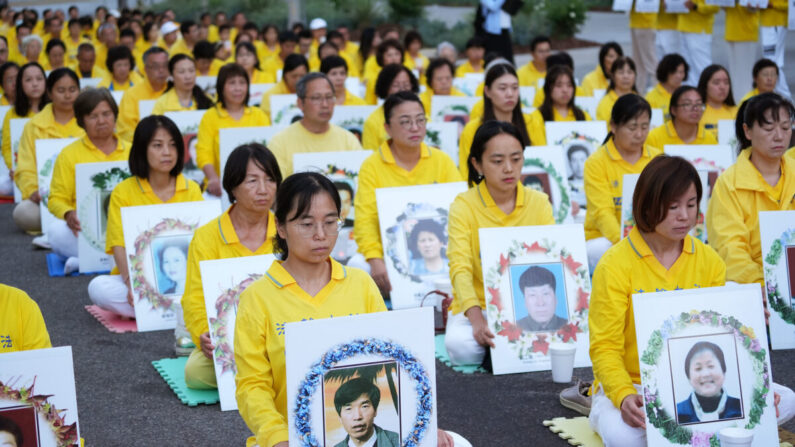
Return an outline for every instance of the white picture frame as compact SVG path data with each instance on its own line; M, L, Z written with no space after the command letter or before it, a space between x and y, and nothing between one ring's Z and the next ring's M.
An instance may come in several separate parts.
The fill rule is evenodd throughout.
M275 83L259 83L255 84L251 84L249 87L249 101L248 106L259 107L261 104L263 96L266 92L275 86Z
M660 0L635 0L635 11L639 13L658 13L660 9Z
M478 86L482 80L476 79L478 78L465 76L466 77L453 77L453 86L466 96L473 97L477 96L476 92Z
M455 122L459 124L458 136L463 128L469 121L469 117L473 107L480 99L479 97L459 96L447 96L433 95L431 98L431 109L430 122Z
M35 140L36 164L38 183L38 189L41 199L39 203L41 219L41 229L43 234L47 234L49 230L49 226L58 219L48 210L48 205L50 185L54 171L55 162L62 149L78 139L76 138L61 138L59 139L41 139Z
M96 78L81 78L79 81L79 85L81 90L82 90L89 87L96 88L103 78L99 77L94 77Z
M759 219L766 292L770 314L769 322L771 345L773 349L795 349L795 310L792 306L795 302L795 258L795 211L764 211L759 213Z
M207 110L194 110L188 111L167 112L163 114L172 120L177 126L182 134L185 153L182 173L187 179L192 180L201 185L205 177L201 168L197 166L196 146L198 142L198 132L200 123Z
M377 108L377 106L368 105L350 106L342 106L336 105L330 123L346 129L355 135L360 142L363 134L364 124L367 119Z
M730 145L719 144L717 145L665 145L663 150L667 155L679 156L691 162L697 170L707 171L709 176L708 187L705 191L705 195L709 198L712 193L712 189L718 177L736 161L736 157Z
M302 112L297 105L297 94L290 94L274 95L276 94L270 96L270 118L273 126L289 126L297 116L302 116Z
M538 189L548 195L551 202L556 223L574 223L572 212L572 192L567 175L569 169L561 146L527 146L524 151L524 163L521 174L521 180L524 185Z
M24 129L25 126L29 120L29 118L17 118L9 120L9 127L12 156L12 168L16 173L17 166L19 146ZM21 193L16 183L14 183L14 199L15 203L19 203L22 200Z
M424 142L431 147L436 147L451 157L457 167L459 160L458 133L458 124L453 122L435 122L429 121L426 125L426 133Z
M718 143L721 144L730 146L735 151L738 145L738 141L736 137L735 122L734 120L719 120L717 126L717 133Z
M254 126L252 127L247 127L227 128L219 129L219 142L220 180L222 185L226 161L233 150L241 145L251 143L258 143L267 146L269 141L275 134L284 129L282 126ZM227 209L231 204L226 193L222 191L221 198L223 209Z

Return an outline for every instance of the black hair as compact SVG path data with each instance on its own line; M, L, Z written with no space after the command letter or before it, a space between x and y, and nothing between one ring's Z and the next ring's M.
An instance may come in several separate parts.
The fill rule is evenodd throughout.
M540 35L533 38L530 43L530 52L534 52L537 46L538 45L545 42L550 44L551 46L551 40L548 36L542 35Z
M250 21L248 21L244 24L243 29L243 31L248 31L253 30L257 32L258 35L259 33L259 29L258 25L254 22Z
M297 43L298 39L296 35L291 31L287 30L280 32L278 38L280 44L287 43L285 42L290 42Z
M311 31L307 29L302 29L297 35L297 36L300 42L300 39L313 39L313 36Z
M72 18L68 20L67 25L67 29L71 27L73 25L78 24L76 25L81 25L81 22L79 18Z
M351 200L352 201L353 201L355 197L355 193L352 187L349 183L345 181L337 180L338 181L333 181L334 186L337 188L338 192L343 191L345 191L349 193Z
M135 33L132 29L128 28L125 28L120 30L120 39L124 37L130 37L134 39L134 40L138 38L137 37Z
M757 61L754 65L752 69L752 74L753 80L752 87L757 89L756 78L763 69L772 67L775 68L777 76L780 76L779 68L775 62L771 60L766 58L762 58Z
M729 92L724 104L728 106L735 106L736 104L733 94L731 83L731 79L727 69L721 65L713 64L705 68L701 73L697 88L702 98L702 101L706 104L708 100L707 93L708 84L711 79L717 72L722 71L726 73L729 80Z
M600 47L598 62L603 74L607 77L609 74L605 66L605 60L610 50L615 51L619 57L624 55L622 47L618 43L614 41L610 41L602 45L601 49Z
M659 63L656 70L656 78L661 84L666 82L670 76L676 72L679 66L683 65L685 74L684 79L688 79L689 66L685 59L679 53L669 53L664 56Z
M579 144L573 144L568 147L566 154L567 158L567 160L571 160L572 155L576 152L583 151L586 155L586 157L590 155L588 148L586 146Z
M108 50L107 55L106 62L106 66L112 77L113 73L113 66L117 61L125 59L129 61L130 65L130 72L132 73L136 65L134 56L128 47L123 45L119 45L113 47Z
M159 270L165 275L165 271L163 269L163 257L166 250L170 248L177 248L185 257L187 262L188 253L189 245L189 241L182 238L167 238L165 242L161 245L157 251L156 255L157 257ZM172 282L170 278L167 279Z
M415 41L419 41L422 46L423 42L423 39L421 35L417 30L411 30L406 33L404 37L403 44L407 51L411 43Z
M338 215L341 208L341 199L335 186L328 178L321 174L313 172L300 172L288 176L277 190L275 205L275 218L278 225L285 225L289 222L298 219L310 210L314 196L324 192L329 194L336 207ZM280 236L277 231L274 241L274 252L281 254L283 261L288 258L289 252L287 241Z
M293 53L289 55L285 58L282 73L283 71L283 76L299 67L304 66L308 73L309 69L309 65L306 58L300 54Z
M246 81L247 86L250 86L250 80L248 74L244 68L238 64L234 63L230 63L223 66L219 71L216 84L216 93L218 100L217 102L226 110L227 105L224 96L223 90L225 85L228 80L234 77L243 77ZM248 87L243 105L247 107L250 99L248 89Z
M13 420L7 417L0 415L0 432L6 432L12 435L14 439L17 446L23 446L24 440L23 433L19 425Z
M320 67L320 72L327 75L332 69L340 67L344 67L347 74L348 70L348 65L344 58L338 56L332 55L322 59Z
M278 42L278 38L279 30L277 26L271 23L264 24L261 30L261 33L263 41L265 40L265 36L267 33L271 28L275 30L277 34L277 40Z
M0 65L0 84L2 83L2 79L4 78L6 71L12 68L16 68L19 72L20 67L17 63L10 61L8 61ZM46 75L45 73L45 77L46 79ZM33 63L28 63L31 64Z
M148 49L144 52L142 57L142 61L146 64L149 58L154 55L159 54L164 54L168 55L168 52L166 50L162 48L157 46L153 46Z
M411 91L415 93L415 94L419 92L419 82L412 72L402 64L389 64L382 68L377 78L375 86L375 92L378 98L385 99L389 94L389 90L392 83L400 73L405 72L409 77L411 85Z
M148 42L148 38L149 34L150 33L152 28L156 26L154 22L145 22L142 27L143 35L143 39Z
M671 98L669 104L669 113L671 117L671 121L675 121L676 117L674 110L678 105L679 100L681 96L690 91L694 91L698 93L698 89L695 87L687 85L681 85L672 93Z
M334 403L336 411L340 416L342 407L354 401L364 394L367 394L369 399L372 404L374 409L377 409L380 402L380 391L374 383L361 377L357 377L346 382L339 387L335 393L334 399Z
M46 81L46 92L49 94L52 90L57 82L62 78L66 76L70 77L75 83L79 87L80 84L79 79L75 72L69 68L63 67L51 71Z
M182 134L176 124L168 117L161 115L151 115L142 119L135 128L128 161L131 174L140 178L149 179L149 164L147 156L148 147L157 130L161 128L166 130L174 141L176 146L177 157L177 161L175 165L168 174L175 178L181 173L184 163L184 142Z
M408 242L408 246L413 259L421 259L422 257L417 246L420 233L425 232L433 233L439 240L443 244L447 244L448 238L445 232L445 227L441 224L432 219L428 218L419 220L413 227L409 235ZM445 249L442 247L441 256L446 258Z
M329 30L326 35L326 39L327 41L331 41L335 39L342 39L344 42L344 37L341 32L335 29L336 30Z
M738 144L738 153L746 148L751 147L752 143L746 136L742 125L745 124L749 129L756 125L770 124L781 119L780 111L783 107L788 114L791 121L795 120L795 108L791 102L777 93L769 92L757 95L745 101L740 105L735 122L735 131ZM769 112L773 122L769 121L765 115Z
M551 55L546 59L547 71L552 67L562 65L567 67L573 71L574 69L574 63L573 59L570 54L564 51L560 51Z
M552 90L558 78L562 76L567 76L571 82L572 86L572 96L567 105L571 109L576 121L581 121L585 120L585 115L583 111L575 105L576 85L573 74L570 68L564 65L555 65L550 68L548 64L548 68L543 89L544 95L544 100L542 104L538 109L545 121L554 121L554 103L552 97Z
M403 63L404 57L404 48L398 40L394 39L389 39L384 41L379 44L376 50L375 58L378 66L383 67L384 63L383 57L387 50L391 48L398 50L400 54L401 59L401 63Z
M213 44L206 40L200 40L194 45L193 54L194 59L214 59L214 48Z
M372 45L376 34L376 29L372 27L368 27L361 31L360 40L359 54L363 61L366 61L369 56L372 49Z
M518 100L512 112L511 122L515 127L521 138L518 138L524 147L532 145L530 137L527 130L521 107L521 100ZM484 86L490 88L495 81L504 75L509 74L518 79L517 74L513 66L509 63L498 63L488 69L485 77ZM496 115L494 111L493 103L486 93L486 88L484 88L483 97L484 106L483 109L483 114L481 118L481 123L491 120L496 120Z
M536 287L545 285L549 285L554 291L556 288L556 280L554 274L548 269L538 266L532 266L524 271L520 276L518 284L520 290L524 295L524 290L528 287Z
M705 341L700 341L693 345L686 356L684 365L687 378L690 379L690 367L693 357L703 352L708 351L714 353L713 354L719 362L723 373L725 373L727 369L723 351L719 346L713 343Z
M494 137L500 134L507 134L512 136L522 144L522 136L516 126L508 122L493 120L483 122L478 128L473 138L473 140L467 160L468 173L468 183L470 187L478 184L482 181L482 177L478 174L472 162L473 158L480 163L486 148L487 143Z
M617 126L623 125L645 113L650 119L651 115L651 108L647 100L636 94L627 94L620 97L615 103L612 109L610 122ZM606 144L610 139L614 137L614 133L610 131L602 144Z
M228 196L230 203L235 203L236 199L232 191L245 180L248 163L250 160L276 183L278 189L282 181L282 175L276 159L272 152L265 145L258 143L251 143L241 145L234 149L228 157L224 169L222 185Z
M465 50L467 49L476 47L481 48L485 48L485 44L484 39L478 36L474 36L467 41L465 46Z
M435 71L445 66L449 68L452 77L455 77L455 67L450 61L445 58L436 58L431 60L426 70L426 75L427 83L428 87L432 89L431 85L433 77Z
M615 75L618 71L626 66L630 68L635 74L636 82L637 80L637 70L634 61L631 57L625 56L619 56L614 62L611 67L610 76L610 81L607 91L615 90ZM631 90L637 93L637 89L634 82Z
M254 69L259 70L260 68L260 62L257 53L256 49L252 43L244 41L236 44L235 49L235 53L236 57L241 48L251 52L255 60Z
M27 116L31 109L31 105L27 96L24 92L22 79L23 80L24 73L28 68L33 67L38 69L46 79L46 74L43 68L36 62L29 62L21 67L17 74L14 107L16 115L20 117L24 117ZM39 110L43 109L44 106L50 102L49 94L46 88L38 104ZM0 67L0 79L5 70Z
M64 43L61 39L57 38L51 38L48 42L45 49L45 54L49 54L50 50L51 50L56 47L61 47L65 52L66 48L66 47Z
M424 106L421 100L414 92L406 91L401 91L388 96L382 107L384 114L385 122L389 122L393 109L401 104L408 102L415 102L419 104L425 114Z
M194 85L192 92L193 100L196 102L197 110L204 110L213 106L213 102L198 85ZM184 60L189 60L195 65L195 60L183 52L175 55L169 60L168 67L169 73L173 75L177 63ZM174 87L174 80L169 80L167 85L166 92Z

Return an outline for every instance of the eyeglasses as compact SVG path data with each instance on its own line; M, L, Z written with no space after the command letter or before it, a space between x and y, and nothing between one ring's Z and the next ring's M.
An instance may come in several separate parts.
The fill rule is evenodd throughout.
M332 94L328 94L330 95L320 96L321 95L308 97L307 100L313 104L318 105L322 104L325 102L329 103L333 103L336 101L336 97Z
M323 232L326 235L332 236L338 234L345 222L338 218L337 219L319 222L320 226L322 226ZM313 222L297 222L295 226L299 234L300 235L305 238L310 238L317 234L317 223Z
M408 118L399 119L398 124L405 130L409 130L416 125L419 128L424 128L427 123L427 118L423 117L412 120Z
M688 103L682 103L684 104L679 104L677 107L687 110L688 109L692 111L703 110L706 108L705 104L701 103L694 103L696 104Z

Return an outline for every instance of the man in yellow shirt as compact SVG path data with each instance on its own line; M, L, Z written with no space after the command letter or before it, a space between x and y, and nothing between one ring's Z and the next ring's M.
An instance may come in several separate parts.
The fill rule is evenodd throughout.
M464 63L458 66L455 71L455 77L462 78L467 74L472 73L484 73L484 59L485 45L482 38L475 36L467 41L464 53L467 59Z
M293 155L297 153L358 150L362 149L360 142L350 131L329 123L333 114L336 98L333 85L325 74L314 72L306 75L296 84L297 106L304 113L302 118L274 136L269 142L269 146L276 158L283 176L288 177L293 171Z
M110 76L107 71L96 63L96 52L94 46L90 43L86 42L78 45L77 58L77 63L72 68L78 76L80 78L106 78Z
M537 36L530 43L531 54L533 58L532 61L521 67L517 71L520 86L536 86L539 79L543 79L546 75L547 66L545 61L551 52L551 41L549 37L545 36Z
M49 348L52 347L45 323L38 305L24 291L4 284L0 284L0 353Z
M157 99L166 90L168 75L168 53L161 47L152 47L144 53L144 70L146 74L145 81L135 85L125 92L119 106L119 116L117 124L118 135L126 141L131 142L136 125L140 119L139 108L139 101Z
M96 52L96 64L101 67L106 66L107 51L118 44L118 29L113 23L105 23L98 28L97 35L98 41L95 46Z
M771 0L768 4L767 8L760 11L759 15L760 25L760 35L763 57L771 60L775 62L779 68L779 73L776 91L786 97L791 98L791 95L784 70L784 60L788 20L788 6L790 2L786 0Z
M302 55L293 53L287 56L283 65L281 80L274 86L263 94L261 101L260 107L271 120L271 103L270 99L272 95L277 95L292 94L296 93L296 87L299 80L309 72L309 68L307 60Z
M199 27L193 20L186 20L180 26L180 31L183 37L177 41L169 50L169 57L172 57L178 54L185 54L192 57L195 44L199 41Z
M759 11L755 9L750 9L738 4L731 8L726 8L725 39L728 45L728 70L731 76L732 90L738 94L746 92L752 88L753 78L750 66L757 58L759 31Z

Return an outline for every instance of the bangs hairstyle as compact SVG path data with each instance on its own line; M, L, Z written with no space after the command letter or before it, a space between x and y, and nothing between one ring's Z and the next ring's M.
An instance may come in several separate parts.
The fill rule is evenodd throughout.
M777 76L781 76L780 75L779 69L776 63L771 60L766 58L762 58L755 63L752 69L752 74L753 80L752 87L755 88L757 87L756 78L763 69L772 67L775 68L776 74Z
M275 219L278 227L300 218L309 211L314 197L318 194L328 193L336 207L338 216L341 208L341 199L335 186L328 178L321 174L313 172L301 172L288 176L277 190L275 205ZM280 236L277 231L274 240L274 252L281 254L284 261L288 258L288 248L287 241Z
M633 195L632 211L638 230L647 233L652 233L658 225L666 219L669 206L687 192L691 185L695 185L697 212L703 194L701 181L698 172L690 162L681 157L662 154L651 160L641 173Z
M607 75L608 73L605 66L605 59L611 49L616 52L618 57L624 56L623 50L621 46L615 41L605 43L600 49L599 54L599 64L603 74Z
M228 196L230 203L237 202L232 191L245 181L249 159L269 177L276 182L277 188L281 185L282 179L282 175L276 159L272 152L265 146L259 143L252 143L239 146L232 151L227 159L224 170L223 177L223 187Z
M615 75L617 71L625 67L629 67L635 75L635 80L637 83L637 71L636 66L633 59L625 56L621 56L616 59L611 67L610 74L610 82L607 91L614 90L615 88ZM637 93L637 89L634 82L631 90Z
M414 102L418 103L425 114L424 106L419 98L415 93L407 91L402 91L391 95L386 99L383 105L384 118L386 123L389 123L394 108L406 102Z
M530 137L527 130L522 109L521 99L520 96L512 112L511 122L516 128L516 130L520 136L519 140L524 147L532 145ZM490 88L496 80L504 75L509 74L518 80L517 74L513 66L509 63L497 63L487 69L484 83L485 87ZM491 120L496 120L492 101L486 94L486 88L484 88L483 97L484 106L481 123Z
M107 88L95 88L89 87L80 92L73 104L74 114L78 126L85 130L85 117L91 114L101 102L105 102L109 105L114 116L114 122L118 117L118 107L113 97Z
M684 66L684 71L685 73L684 80L688 79L689 66L683 57L677 53L672 53L665 55L659 63L656 70L656 78L660 84L667 82L668 78L676 72L679 66Z
M769 125L779 121L785 117L780 116L782 107L788 115L791 123L795 120L795 108L791 102L776 93L769 92L757 95L743 102L738 110L735 122L735 131L738 144L738 153L744 149L751 147L752 143L746 136L743 127L744 123L749 129L757 125ZM770 119L765 115L770 114Z
M256 50L254 46L251 42L243 41L236 44L235 49L235 58L241 49L244 49L250 52L253 56L255 60L254 68L260 71L260 61ZM256 30L256 24L255 27Z
M404 61L404 48L398 40L394 39L390 39L385 41L384 41L378 45L375 56L378 66L383 67L384 65L383 57L387 50L393 48L399 51L401 60L401 65Z
M285 75L290 72L301 66L304 66L308 73L309 71L309 65L306 58L303 55L294 53L287 56L284 61L283 72L282 80L284 79Z
M453 64L448 60L444 58L436 58L431 60L426 70L426 75L427 83L429 88L433 89L432 84L433 76L436 71L443 68L445 66L449 68L451 74L451 78L455 79L455 68ZM452 89L452 83L451 86Z
M333 69L341 67L344 67L346 74L348 73L348 66L346 61L341 57L337 55L332 55L322 59L320 67L320 72L327 75Z
M357 377L346 382L339 387L335 393L334 400L334 406L339 416L341 413L342 407L353 402L366 393L374 409L378 408L381 396L378 387L370 380L361 377Z
M157 130L161 128L166 130L175 143L177 152L177 162L169 173L170 177L176 177L181 173L184 163L184 142L182 134L176 124L168 117L161 115L151 115L141 120L138 124L135 130L129 156L129 166L131 174L140 178L148 179L149 171L149 164L147 156L147 149Z
M247 88L243 106L248 106L250 96L249 92L250 80L246 71L243 67L235 63L230 63L225 65L220 69L217 77L216 90L218 101L223 108L227 108L224 96L224 88L226 83L233 77L241 77L245 79L247 86Z
M482 180L472 162L473 158L482 164L482 158L486 148L487 143L495 136L501 134L509 134L522 144L522 136L517 128L513 124L506 122L494 120L490 120L482 123L475 133L469 155L467 158L467 164L469 172L468 177L468 183L469 187L479 184Z
M28 97L24 92L23 85L23 77L25 72L30 69L36 70L40 71L46 83L47 76L43 68L36 62L29 62L21 67L17 73L16 82L14 107L16 115L20 117L25 117L31 110L32 106ZM46 88L38 104L39 110L42 110L46 104L50 102L49 94ZM17 65L13 63L5 63L0 69L0 79L2 79L2 74L9 68Z
M681 85L672 93L669 105L669 114L671 115L671 119L673 122L676 118L676 116L673 112L677 105L681 97L686 93L690 91L694 91L698 94L698 89L695 87L687 85Z
M552 97L552 90L559 77L566 76L572 84L572 95L567 105L572 111L576 121L581 121L585 120L585 115L583 111L575 105L576 88L577 88L573 73L571 69L564 65L556 65L548 69L545 79L545 83L543 87L544 95L544 100L542 104L539 108L541 114L545 121L554 121L554 103Z
M75 72L69 68L63 67L51 71L46 81L46 92L49 94L52 90L57 82L62 78L66 76L70 77L75 83L79 87L79 79Z
M45 49L45 54L49 55L50 51L56 47L59 47L65 51L66 51L66 48L64 43L61 39L57 38L51 38L48 42Z
M113 72L113 66L117 61L125 59L129 61L130 65L130 73L132 73L136 66L135 59L132 53L129 48L123 45L119 45L113 47L108 50L107 54L106 63L106 67L108 71L112 76Z
M693 357L704 352L710 352L715 356L719 363L724 374L727 369L724 354L721 348L717 345L713 343L705 341L700 341L693 345L686 356L684 366L687 378L690 379L690 367Z
M705 68L702 72L697 87L698 91L701 96L704 103L707 104L707 91L708 85L712 77L717 73L723 71L727 75L729 82L729 90L728 95L723 105L731 106L735 106L736 104L733 94L730 75L727 69L721 65L713 64Z
M419 92L419 84L417 79L411 71L402 64L389 64L382 69L377 78L375 86L375 92L378 98L385 99L389 94L389 90L392 83L401 72L405 72L409 77L411 85L411 91L416 94Z
M645 113L651 119L651 108L647 100L636 94L627 94L622 96L617 100L612 109L610 122L617 126L623 125L639 117ZM602 144L606 144L614 135L611 130Z
M198 110L204 110L212 107L213 103L199 86L194 84L192 91L192 97L196 104ZM168 65L168 69L173 78L173 74L177 63L178 63L184 60L188 60L195 66L195 60L185 53L179 53L170 58ZM173 79L172 79L168 81L166 92L170 90L174 87Z

